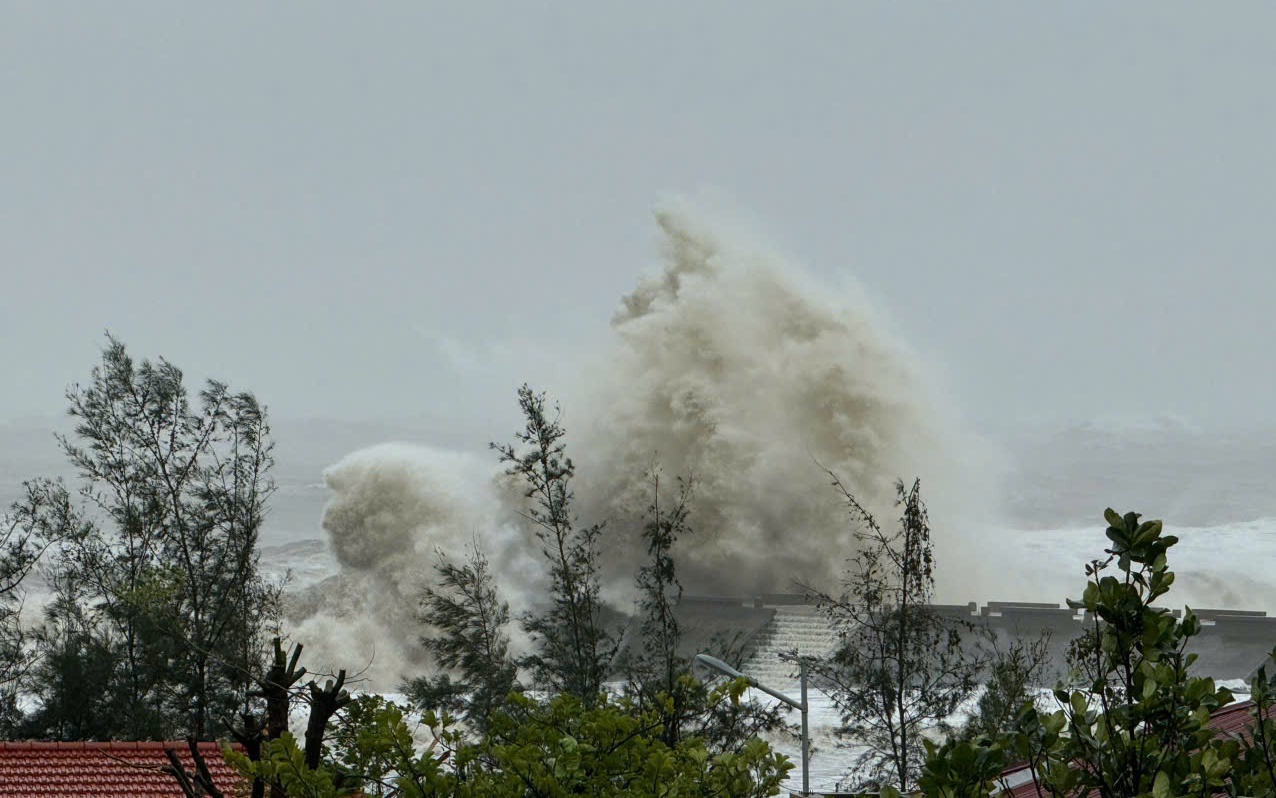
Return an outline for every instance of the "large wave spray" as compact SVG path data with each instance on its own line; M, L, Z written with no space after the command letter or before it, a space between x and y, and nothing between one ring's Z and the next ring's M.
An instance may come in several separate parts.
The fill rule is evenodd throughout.
M827 585L853 550L854 530L823 469L833 470L887 527L893 524L894 481L922 475L927 493L945 502L953 487L948 434L914 358L882 329L861 293L847 286L837 293L813 283L789 262L680 207L656 214L664 239L664 269L625 297L613 323L617 343L588 406L592 419L583 436L582 472L591 511L626 526L617 543L639 543L636 524L646 503L641 475L653 458L669 473L692 474L697 486L693 513L694 535L682 542L680 565L690 588L731 594L794 590L794 580ZM638 552L631 549L619 562L635 561Z
M662 269L622 299L605 355L582 365L581 388L567 407L568 447L579 469L576 491L582 522L605 521L605 590L607 599L625 609L639 562L648 470L657 462L666 477L689 474L695 485L690 535L679 542L678 565L688 593L748 594L795 590L795 581L830 586L854 550L854 530L823 469L833 470L887 527L894 525L894 481L920 474L932 510L943 592L967 597L983 554L963 556L970 543L960 510L966 498L986 499L973 450L953 432L916 360L882 328L861 293L851 287L834 291L813 282L791 263L682 205L656 214L664 240ZM416 596L429 576L433 547L458 557L471 541L485 549L515 612L535 606L544 589L534 535L519 518L518 493L503 485L498 465L418 447L390 446L354 453L326 472L333 495L323 521L348 586L339 612L324 611L316 601L314 624L378 625L397 651L380 653L372 672L382 679L414 657Z

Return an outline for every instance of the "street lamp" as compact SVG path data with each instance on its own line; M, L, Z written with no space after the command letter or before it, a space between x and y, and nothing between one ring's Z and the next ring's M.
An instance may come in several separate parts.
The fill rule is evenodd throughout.
M782 693L761 684L754 678L746 675L719 659L704 653L695 655L696 661L733 678L744 678L750 686L760 690L799 710L801 714L802 780L802 795L809 795L809 764L810 756L808 716L809 711L807 681L807 669L805 659L799 658L801 701L796 701Z

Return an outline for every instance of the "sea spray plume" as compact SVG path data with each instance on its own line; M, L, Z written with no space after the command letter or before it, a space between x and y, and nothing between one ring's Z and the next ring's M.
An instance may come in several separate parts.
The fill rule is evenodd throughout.
M695 473L698 489L691 509L698 534L680 549L679 569L690 592L791 591L794 579L823 584L832 580L854 548L853 532L827 486L822 466L834 470L874 512L891 509L896 478L920 473L939 486L952 475L936 473L944 447L921 379L904 349L881 331L864 300L853 293L839 300L809 283L797 268L759 246L745 245L696 214L675 206L656 214L664 239L664 268L624 298L613 322L617 342L607 372L590 376L601 385L585 408L592 421L579 459L586 516L607 518L624 547L607 582L622 589L639 555L643 473L654 454L670 473Z
M793 581L830 585L855 549L854 531L826 482L823 466L837 473L868 510L889 517L893 512L895 479L920 475L927 479L936 526L937 584L941 600L970 600L990 552L979 545L978 527L960 527L957 509L981 502L982 454L957 437L917 358L884 330L876 311L853 285L837 291L814 283L790 262L697 211L675 204L656 214L663 241L663 267L622 299L601 358L580 365L581 375L563 386L572 422L578 512L584 523L607 522L601 596L615 608L632 607L635 572L645 558L641 524L648 501L643 483L654 457L666 473L695 475L697 492L689 510L697 534L678 544L679 576L688 592L735 594L794 590ZM381 639L373 669L397 685L421 635L412 616L434 546L457 554L474 538L490 555L500 589L514 613L543 608L548 578L532 526L517 514L527 508L521 490L494 462L417 447L385 446L350 455L326 474L334 494L323 521L343 572L364 586L346 593L344 616L363 640ZM531 650L516 628L512 648L520 654Z
M540 587L540 568L492 478L499 470L486 458L403 444L384 444L350 454L324 473L332 494L322 521L341 575L315 586L293 600L292 618L305 620L294 630L296 638L307 644L308 657L318 667L356 667L351 659L372 658L367 674L372 683L391 690L402 678L419 674L429 659L418 643L423 631L416 617L422 592L430 584L432 555L436 548L458 556L475 540L489 556L503 595L517 608L527 607L532 590ZM512 641L516 650L526 650L526 639L517 633Z

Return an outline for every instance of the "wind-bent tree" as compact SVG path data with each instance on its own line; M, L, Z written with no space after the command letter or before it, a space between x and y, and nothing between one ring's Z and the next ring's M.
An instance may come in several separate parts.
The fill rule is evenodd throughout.
M923 731L949 731L948 718L977 688L981 664L963 652L960 634L971 627L939 615L931 607L934 591L933 558L928 517L917 480L909 489L897 482L898 502L902 509L897 532L886 533L833 472L829 474L859 527L856 534L860 550L852 557L844 581L844 591L837 597L806 587L839 632L840 642L831 655L807 659L811 674L823 685L841 714L840 735L865 748L856 759L850 781L857 787L893 786L904 792L914 787L926 755Z
M631 654L627 666L630 689L641 705L654 707L662 717L662 737L667 745L676 745L681 735L684 714L687 709L690 686L686 678L690 669L689 662L677 652L682 635L674 609L682 598L682 587L677 575L673 549L679 537L688 533L688 507L692 486L689 481L679 480L679 490L671 502L661 505L659 471L653 467L649 476L650 502L643 533L649 559L638 571L636 582L638 593L637 605L639 618L638 651Z
M72 436L59 436L60 445L82 480L77 503L63 483L44 480L31 483L26 509L61 540L51 569L63 592L63 620L53 625L55 645L69 664L87 646L106 646L111 653L110 696L119 703L114 736L136 739L187 733L204 740L221 732L221 720L246 707L250 678L277 612L278 593L259 574L257 543L273 484L269 475L272 445L265 411L250 393L232 393L223 382L209 381L193 402L179 369L165 360L134 362L120 342L110 336L88 386L75 385L66 393L76 425ZM75 675L46 673L45 693L61 680ZM67 602L77 603L79 617L69 615Z
M534 526L550 571L549 608L538 614L529 611L520 618L524 628L533 638L539 649L523 663L531 670L537 685L555 693L571 693L589 704L596 699L609 672L617 645L602 624L598 560L602 525L581 526L573 513L571 482L576 470L565 452L565 430L559 422L560 410L555 406L552 419L547 412L545 396L524 384L517 393L525 424L511 444L490 444L507 466L506 473L519 481L528 502L522 516Z
M55 542L58 532L56 527L45 522L48 517L56 517L64 508L47 508L37 485L26 484L26 500L15 503L10 514L0 517L0 733L7 737L15 731L21 719L17 696L27 687L29 671L34 663L29 636L22 623L21 616L25 598L24 581L36 566L47 548Z
M419 620L438 631L422 637L422 643L445 671L439 675L417 677L404 683L404 691L416 706L428 711L447 710L462 717L476 730L483 730L492 711L502 706L510 692L517 689L517 668L510 654L507 627L509 620L509 605L499 597L486 557L475 542L463 564L452 563L440 550L434 567L440 586L427 588L422 598Z

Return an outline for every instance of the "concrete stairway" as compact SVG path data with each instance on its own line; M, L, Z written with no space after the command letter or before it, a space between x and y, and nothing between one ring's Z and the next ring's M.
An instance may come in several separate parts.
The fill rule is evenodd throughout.
M755 638L755 652L742 668L743 672L767 686L795 684L797 680L796 664L781 660L778 654L795 650L804 655L824 655L831 651L837 643L836 635L825 617L809 606L778 606L774 618Z

